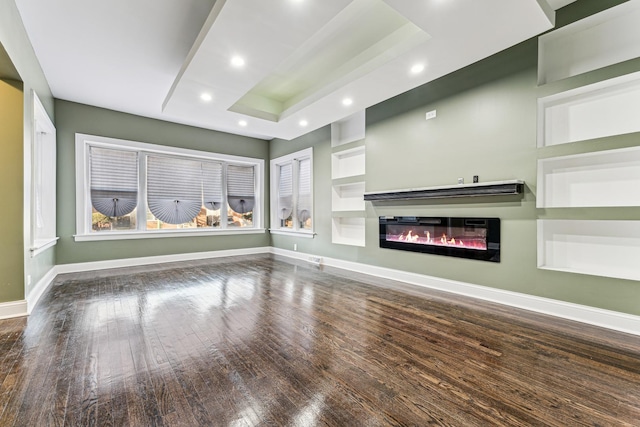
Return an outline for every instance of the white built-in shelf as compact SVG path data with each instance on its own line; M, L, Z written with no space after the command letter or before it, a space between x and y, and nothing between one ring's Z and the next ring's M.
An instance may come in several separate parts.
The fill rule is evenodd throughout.
M332 243L356 246L365 246L365 204L364 200L365 182L365 112L364 110L332 124L331 130L332 150L331 158L332 162Z
M570 77L635 58L640 56L640 0L631 0L627 2L543 35L539 37L538 84L544 84Z
M332 243L365 247L365 218L349 217L334 217L332 220Z
M365 139L365 110L363 110L339 121L332 123L331 128L331 139L332 147L336 147L341 145L360 140Z
M365 203L363 195L365 188L365 182L355 182L357 183L352 183L340 185L332 185L332 211L353 211L360 210L364 211L365 207Z
M538 146L543 147L617 135L640 132L640 71L538 99Z
M537 208L576 207L603 207L640 206L640 147L632 147L559 157L538 160Z
M640 280L640 225L640 221L596 220L538 220L538 268L552 270L634 280Z
M332 153L332 179L338 179L351 176L364 175L365 173L365 147L363 146Z

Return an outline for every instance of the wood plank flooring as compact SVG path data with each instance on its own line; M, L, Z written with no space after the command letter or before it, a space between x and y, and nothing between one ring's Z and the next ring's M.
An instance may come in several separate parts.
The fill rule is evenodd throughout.
M151 266L59 276L30 317L0 321L0 426L54 426L67 425L130 426L429 426L640 426L640 338L493 304L341 271L283 260L263 255Z

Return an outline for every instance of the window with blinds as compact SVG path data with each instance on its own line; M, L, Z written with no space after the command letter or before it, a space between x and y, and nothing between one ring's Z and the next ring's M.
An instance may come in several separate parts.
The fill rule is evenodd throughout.
M257 202L262 185L260 175L262 160L221 155L106 138L77 135L76 140L78 177L85 177L77 182L78 189L84 188L84 192L80 191L77 226L80 231L78 235L104 234L110 231L125 233L147 233L168 230L216 230L254 228L261 224L255 220L260 217Z
M255 201L255 183L254 168L251 166L246 166L228 165L227 170L227 197L229 209L228 226L239 227L253 226L253 212Z
M271 179L272 231L293 232L297 232L306 234L313 233L313 197L312 148L271 160Z
M138 152L94 147L90 147L89 153L90 159L90 197L92 208L92 231L119 230L136 230L136 210L138 202Z
M292 162L277 166L279 170L278 179L278 195L277 200L278 204L277 211L278 218L280 221L280 227L289 228L293 228L293 220L292 216L293 212L293 169Z

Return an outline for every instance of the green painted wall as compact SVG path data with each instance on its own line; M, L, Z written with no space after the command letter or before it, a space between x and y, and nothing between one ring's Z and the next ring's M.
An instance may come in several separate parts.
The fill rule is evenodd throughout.
M457 199L451 200L366 203L366 248L331 244L331 162L330 131L325 128L292 141L273 140L270 149L271 159L309 146L314 146L314 179L316 238L308 239L273 235L272 240L274 247L292 250L294 242L302 252L412 272L623 312L640 315L640 282L536 269L536 218L562 217L563 211L536 210L536 165L539 154L536 144L536 102L549 88L537 88L537 40L533 39L471 66L367 109L366 145L366 192L454 184L459 176L471 183L473 175L479 175L481 182L522 178L527 184L524 197ZM383 249L378 246L378 217L384 215L501 217L502 222L501 263L493 263ZM628 209L577 209L572 214L584 219L616 218L640 220L640 210ZM601 77L640 70L640 61L631 61L588 75L586 79L596 80ZM636 134L607 140L612 148L640 144ZM579 17L585 14L579 3L563 13ZM558 148L567 152L584 150L592 141L571 147ZM425 112L437 109L437 119L425 121ZM588 11L594 2L585 1ZM557 83L555 90L566 84Z
M3 109L14 118L10 125L20 127L20 137L16 139L2 139L3 156L0 156L0 167L3 177L1 185L4 192L10 184L10 193L20 191L20 197L15 205L20 207L19 215L11 217L11 234L20 232L20 245L13 246L15 238L3 238L1 250L12 254L1 253L3 261L0 277L2 288L0 292L0 302L4 302L24 299L38 282L55 264L55 246L32 259L30 251L31 233L30 219L31 205L30 192L32 129L33 131L32 90L38 95L50 117L54 114L53 96L28 38L14 0L2 0L0 4L0 42L2 46L0 58L0 70L19 74L10 78L21 79L21 100L8 104L3 99ZM13 259L17 256L21 257L19 262L5 263L7 259ZM25 286L27 276L31 276L32 282L31 286ZM11 150L12 155L3 155Z
M268 159L268 141L186 126L65 101L56 100L55 104L58 141L58 175L57 190L58 198L57 227L60 240L57 246L57 264L63 264L162 255L254 247L270 246L269 233L236 236L189 237L87 242L74 242L75 229L75 133L81 133L205 151L264 159ZM268 182L265 182L265 200L268 200ZM266 219L268 225L268 203L264 203Z

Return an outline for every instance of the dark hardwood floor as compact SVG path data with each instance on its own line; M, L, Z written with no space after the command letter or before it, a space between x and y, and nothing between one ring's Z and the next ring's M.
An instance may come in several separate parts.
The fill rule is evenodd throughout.
M327 425L333 426L432 425L471 426L503 425L604 426L640 425L640 338L493 304L332 269L321 270L311 265L280 260L265 255L64 275L58 277L30 317L0 321L0 426L96 425L101 426L242 426L261 425L304 426Z

